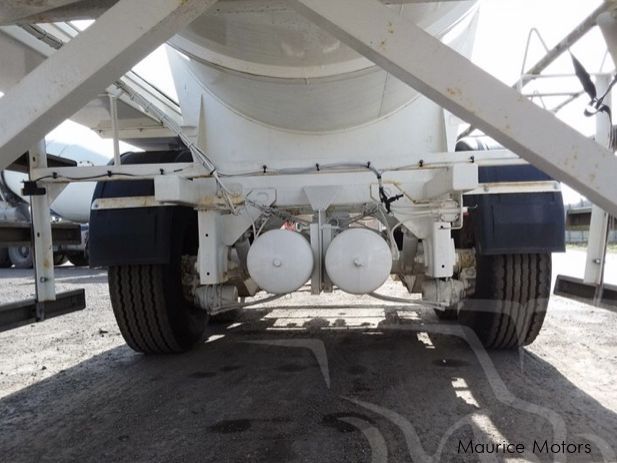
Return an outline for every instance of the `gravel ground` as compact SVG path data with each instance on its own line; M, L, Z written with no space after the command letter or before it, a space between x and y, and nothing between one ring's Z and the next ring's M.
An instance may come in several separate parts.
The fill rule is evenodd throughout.
M0 334L0 460L9 462L70 461L130 462L255 461L374 462L449 461L617 461L617 314L557 297L552 299L543 332L534 345L518 352L488 354L470 343L456 325L440 324L431 312L402 310L396 305L337 293L319 299L319 307L306 292L270 304L267 308L248 311L235 323L213 325L207 341L195 351L181 356L154 358L135 354L125 346L113 319L104 272L63 267L56 270L60 290L86 288L88 305L84 311ZM0 302L27 297L32 292L30 271L4 270L0 272ZM526 452L512 455L459 455L458 442L476 442L508 442L525 444ZM554 273L581 274L585 254L579 250L554 257ZM581 444L580 450L571 454L533 452L533 441ZM607 281L617 281L617 255L612 254L607 269ZM404 297L398 283L390 282L381 292Z

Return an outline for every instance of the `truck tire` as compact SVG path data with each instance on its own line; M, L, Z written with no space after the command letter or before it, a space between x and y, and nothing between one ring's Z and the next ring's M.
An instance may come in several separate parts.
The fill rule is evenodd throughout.
M28 269L33 267L33 257L32 252L30 247L26 246L19 246L17 247L10 247L8 250L8 255L11 262L15 268L24 269Z
M8 253L8 249L6 248L0 248L0 268L9 268L12 266L12 262L10 260Z
M183 285L183 256L196 256L198 251L197 214L189 208L175 207L173 211L173 231L169 246L169 259L167 263L155 264L148 263L115 265L109 266L109 285L112 307L121 332L128 345L137 352L148 354L164 354L181 353L189 350L203 338L209 317L207 311L195 306L186 294Z
M109 286L113 311L121 332L128 345L135 351L147 354L167 354L184 352L191 349L203 336L208 317L206 312L193 306L184 297L181 286L180 273L168 265L128 265L109 267Z
M76 267L85 267L89 265L88 259L86 255L84 253L80 253L78 254L69 254L68 257L69 262L75 266Z
M458 315L459 322L473 329L485 347L493 349L512 349L531 344L537 337L542 327L548 305L551 283L551 254L525 254L482 256L478 257L477 266L476 292L472 298L464 301Z
M65 254L59 253L54 253L54 265L56 266L60 266L68 262L68 258Z

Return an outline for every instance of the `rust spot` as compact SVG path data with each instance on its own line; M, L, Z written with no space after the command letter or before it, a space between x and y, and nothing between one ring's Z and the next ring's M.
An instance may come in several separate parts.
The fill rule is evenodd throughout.
M450 96L454 97L462 95L462 93L460 89L458 88L449 88L451 87L447 88L447 92Z

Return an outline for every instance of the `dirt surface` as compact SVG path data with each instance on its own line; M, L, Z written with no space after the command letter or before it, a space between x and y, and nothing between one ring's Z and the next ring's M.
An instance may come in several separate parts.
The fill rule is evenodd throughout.
M401 310L400 306L336 293L317 300L304 293L272 303L265 309L247 311L238 322L213 325L207 341L193 352L180 356L154 358L135 354L124 345L114 321L107 292L105 271L57 268L60 290L86 288L88 307L82 312L0 334L0 460L8 462L62 461L131 462L256 461L273 462L548 461L617 461L617 314L554 296L551 302L544 330L534 345L518 352L486 354L456 325L439 323L432 312ZM32 293L30 272L4 269L0 273L0 302L22 298ZM459 441L470 441L486 443L510 442L527 446L523 454L459 455ZM580 253L573 251L555 258L555 274L580 272ZM546 442L581 444L573 454L532 453L534 440L542 445ZM392 282L380 292L405 296L398 283ZM617 276L614 255L607 270L610 279Z

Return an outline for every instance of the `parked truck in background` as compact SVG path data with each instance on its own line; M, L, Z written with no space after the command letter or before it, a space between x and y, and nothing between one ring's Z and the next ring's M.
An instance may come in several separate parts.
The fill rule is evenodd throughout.
M54 265L60 265L69 262L76 266L88 266L87 242L88 244L90 204L95 187L95 183L82 183L69 186L57 196L51 205L52 213L52 220L56 223L73 223L80 224L82 239L80 244L65 244L54 247ZM5 225L9 224L30 224L31 220L29 204L29 197L22 192L23 182L28 178L26 174L9 170L0 172L0 222ZM49 154L60 156L76 162L80 165L93 165L97 163L106 163L107 159L102 154L78 145L51 141L48 145ZM19 246L0 247L0 268L33 268L33 255L31 247L24 244Z

